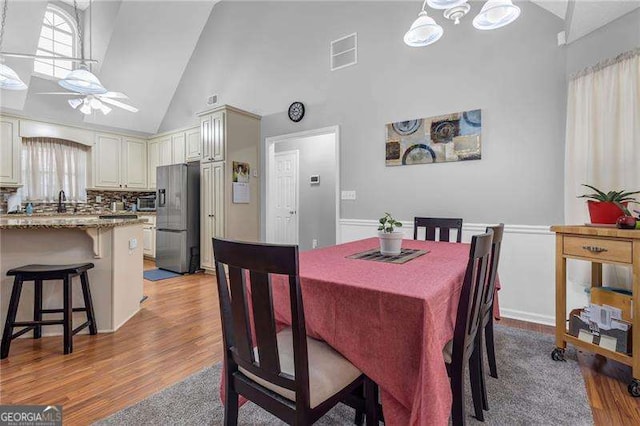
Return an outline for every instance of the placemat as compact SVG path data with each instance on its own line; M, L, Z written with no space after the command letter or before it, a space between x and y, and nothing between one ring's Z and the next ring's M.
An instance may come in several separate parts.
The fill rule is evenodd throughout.
M401 253L398 255L382 255L379 248L376 248L348 256L346 257L351 259L368 260L390 263L402 264L428 253L429 251L425 250L411 249L401 249Z

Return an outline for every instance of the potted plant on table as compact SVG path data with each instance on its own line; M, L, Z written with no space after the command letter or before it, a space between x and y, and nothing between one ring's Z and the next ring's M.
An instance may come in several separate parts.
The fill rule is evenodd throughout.
M397 228L402 227L402 223L393 218L390 213L385 213L385 216L379 219L380 224L378 228L380 245L380 251L382 255L397 255L401 253L401 249L403 233L394 229Z
M637 202L633 195L640 193L640 191L631 192L623 191L610 191L606 193L590 185L582 184L596 192L589 194L583 194L578 198L587 198L587 201L591 222L598 224L616 224L620 218L621 227L630 226L631 219L633 219L633 227L635 227L635 220L628 210L627 205L630 202Z

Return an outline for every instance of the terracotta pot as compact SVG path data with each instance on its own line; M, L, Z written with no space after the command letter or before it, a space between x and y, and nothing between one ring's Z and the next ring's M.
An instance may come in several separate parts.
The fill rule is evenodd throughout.
M602 202L587 200L591 223L608 224L616 224L617 219L625 214L621 208L616 204L612 202ZM626 207L627 203L625 202L621 204Z
M391 233L379 232L380 249L381 255L398 255L401 253L401 249L403 233L399 231L396 231Z

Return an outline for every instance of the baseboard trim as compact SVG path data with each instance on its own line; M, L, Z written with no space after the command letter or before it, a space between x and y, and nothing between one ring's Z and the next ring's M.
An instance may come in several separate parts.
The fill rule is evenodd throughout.
M549 316L533 313L510 309L501 308L500 311L501 317L533 323L551 326L555 326L555 316Z

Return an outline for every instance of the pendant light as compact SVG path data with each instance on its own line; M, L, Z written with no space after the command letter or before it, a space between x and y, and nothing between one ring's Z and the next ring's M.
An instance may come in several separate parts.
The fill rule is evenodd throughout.
M3 63L0 63L0 88L10 90L23 90L27 89L27 85L24 83L13 69ZM6 23L7 5L8 0L4 0L0 30L0 51L2 45Z
M435 22L433 18L429 17L425 9L428 0L425 0L422 6L422 9L418 16L404 36L404 43L411 47L423 47L436 42L443 36L443 28Z
M96 76L90 72L87 65L84 61L84 38L80 21L77 3L77 0L74 0L74 9L78 33L78 37L80 45L80 53L82 60L81 65L76 69L72 71L63 79L58 82L60 86L68 90L84 94L105 94L107 91Z
M483 30L489 30L501 28L515 21L520 16L520 7L513 5L512 0L488 0L483 6L480 12L473 20L473 26L478 29Z

